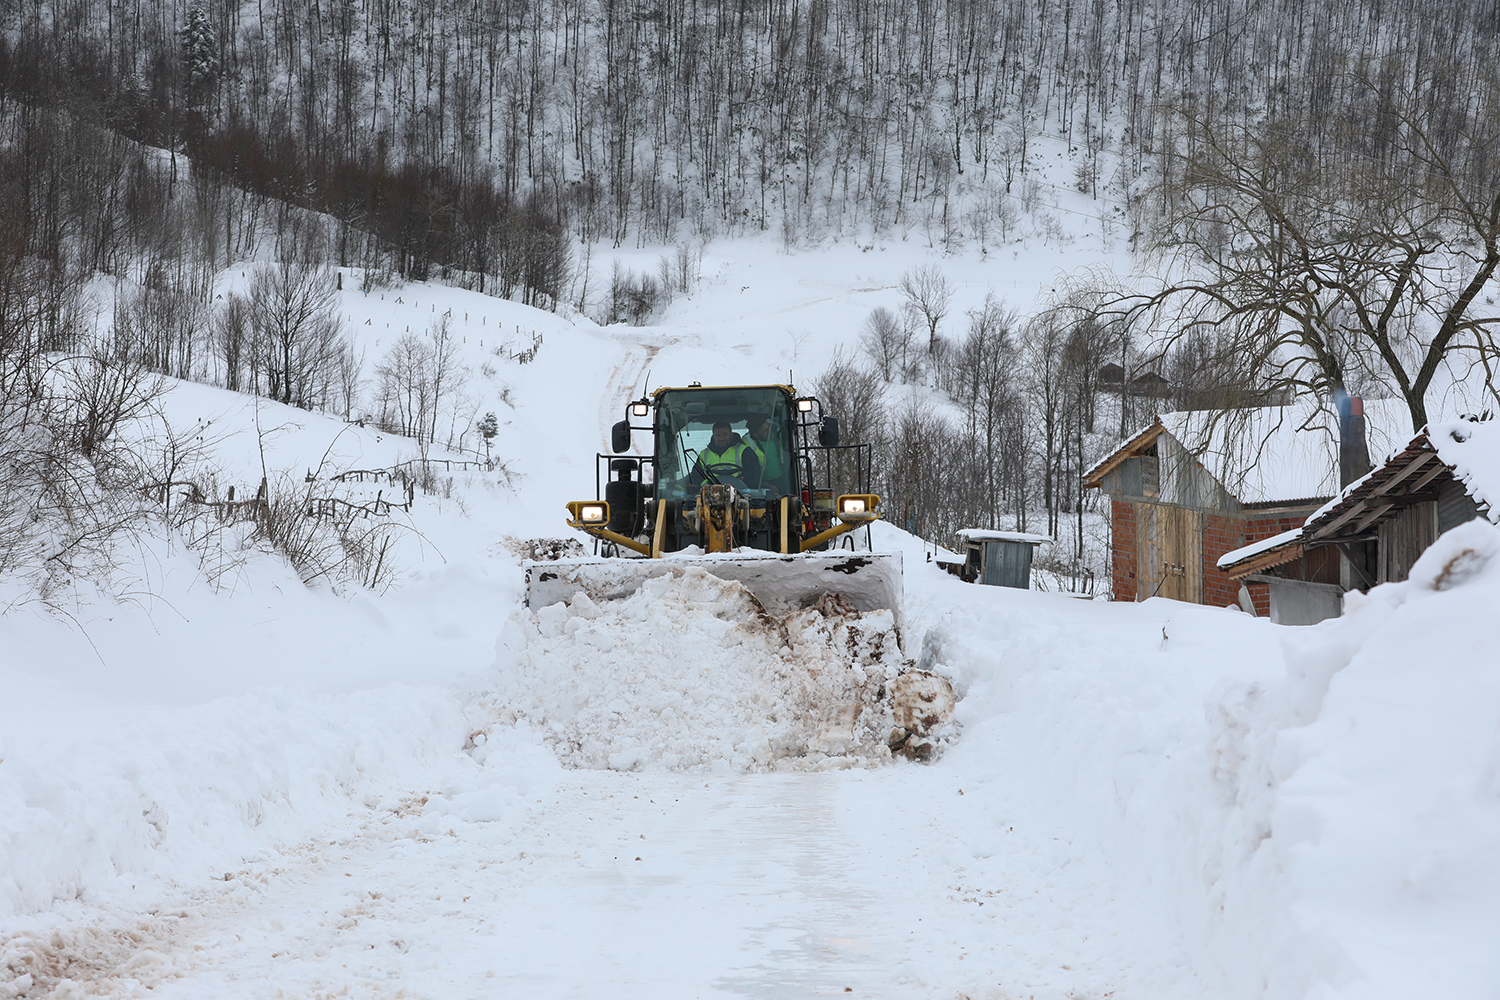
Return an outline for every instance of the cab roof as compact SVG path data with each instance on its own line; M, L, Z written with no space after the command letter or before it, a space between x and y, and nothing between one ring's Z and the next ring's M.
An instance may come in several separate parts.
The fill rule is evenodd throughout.
M708 386L695 384L688 386L681 386L661 387L651 393L652 398L658 400L667 393L686 392L732 390L760 390L773 389L778 390L790 396L796 396L796 391L792 386L781 384L723 385Z

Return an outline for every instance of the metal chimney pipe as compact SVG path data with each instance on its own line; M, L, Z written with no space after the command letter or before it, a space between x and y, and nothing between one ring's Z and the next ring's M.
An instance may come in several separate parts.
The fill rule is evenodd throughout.
M1371 469L1362 401L1359 397L1350 395L1341 389L1337 392L1335 397L1340 419L1340 440L1339 463L1341 489L1366 475Z

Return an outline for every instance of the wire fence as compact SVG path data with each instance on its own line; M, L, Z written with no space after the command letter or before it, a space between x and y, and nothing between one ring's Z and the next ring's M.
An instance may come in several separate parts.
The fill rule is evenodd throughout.
M417 490L429 491L435 484L436 475L471 471L492 471L497 463L490 460L434 459L418 458L377 469L352 469L329 476L329 483L383 483L400 487L399 500L387 499L381 489L373 500L360 501L334 496L308 495L305 513L311 517L326 517L347 522L358 518L389 517L394 510L409 512L413 507ZM143 489L147 495L169 509L174 501L190 503L211 512L221 524L262 520L270 516L271 506L268 479L263 477L253 498L237 498L235 486L229 486L223 499L212 499L195 481L168 479L150 483ZM304 480L314 484L319 479L310 470Z

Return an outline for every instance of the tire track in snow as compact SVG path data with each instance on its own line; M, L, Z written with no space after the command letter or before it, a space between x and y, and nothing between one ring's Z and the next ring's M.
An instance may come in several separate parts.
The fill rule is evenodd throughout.
M1113 996L1121 1000L1199 1000L1214 995L1183 966L1181 953L1130 933L1130 900L1118 898L1103 862L1072 851L1047 832L1021 837L986 863L950 827L968 805L939 769L736 776L588 771L494 772L485 767L446 792L410 796L393 809L371 810L351 834L261 856L216 892L196 891L176 928L150 927L131 944L150 961L97 970L74 995L150 996L158 1000L264 1000L271 997L526 997L537 1000L601 997L917 1000L963 996L1048 998ZM443 806L488 788L499 793L478 822L453 820Z
M602 442L609 443L612 425L622 417L626 404L633 399L650 365L661 349L672 341L653 344L621 338L620 342L625 352L624 357L612 367L600 396L599 421Z
M884 903L868 873L851 871L847 859L862 855L861 835L839 817L833 803L840 776L811 774L730 778L658 773L568 772L550 789L537 788L500 821L460 825L451 833L410 829L419 816L387 818L298 858L282 857L245 878L259 891L197 915L192 932L156 945L167 954L152 993L161 1000L331 995L342 990L365 996L682 997L729 995L793 1000L834 995L868 1000L924 996L891 982L893 951L899 950Z

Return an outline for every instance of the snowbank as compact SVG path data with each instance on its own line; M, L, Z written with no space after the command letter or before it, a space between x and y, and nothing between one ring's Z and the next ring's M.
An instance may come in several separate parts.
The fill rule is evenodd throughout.
M1069 926L1103 943L1115 918L1140 927L1116 943L1175 939L1213 995L1253 998L1490 997L1500 974L1491 944L1500 934L1500 866L1491 849L1500 837L1500 687L1490 620L1500 598L1500 529L1475 521L1446 534L1414 568L1411 580L1351 601L1347 617L1303 629L1160 599L1132 606L963 584L931 565L908 559L908 649L957 682L962 735L933 767L885 767L843 787L900 810L883 821L944 878L1029 892L1098 885ZM890 675L891 620L877 615L765 614L741 587L694 572L649 582L637 597L595 606L584 600L486 621L496 666L461 677L451 664L431 683L392 683L385 673L368 687L253 691L172 704L159 692L126 710L69 694L69 666L50 678L0 663L7 692L39 707L75 703L70 716L4 714L0 735L0 909L13 949L32 940L28 914L64 915L88 904L138 910L320 836L400 818L425 837L513 817L567 766L652 772L837 767L881 761L880 726L847 712ZM460 574L408 589L412 613L444 614L478 578ZM426 634L388 605L374 645L402 636L462 655L437 620ZM163 620L162 651L199 632ZM493 607L497 583L473 594L474 607ZM516 581L505 580L501 607L517 607ZM887 526L882 547L901 549L904 539Z
M115 725L85 731L65 730L23 746L0 745L0 914L41 911L64 899L97 901L145 886L150 877L202 879L238 867L244 857L273 846L295 844L322 827L345 819L354 807L432 784L434 769L450 767L468 732L454 694L437 688L394 686L374 691L301 699L266 695L228 698L190 709L149 709Z
M1221 791L1233 797L1223 842L1223 876L1209 892L1224 914L1214 951L1242 995L1278 997L1492 996L1499 981L1500 865L1493 848L1500 839L1500 662L1491 621L1500 596L1500 530L1475 520L1446 533L1416 564L1409 580L1349 601L1345 618L1286 634L1287 675L1270 685L1245 687L1221 697L1215 742Z
M501 721L524 718L543 728L548 743L567 765L592 768L748 771L790 767L819 769L887 759L891 714L875 704L882 687L904 665L890 612L857 613L828 603L782 615L771 614L738 582L723 581L694 566L680 574L646 580L632 597L597 604L583 593L531 613L518 611L510 618L499 642L494 703Z
M1354 598L1348 616L1308 628L1281 627L1234 612L1153 600L1138 605L1082 604L1048 595L935 581L909 589L914 630L925 635L918 665L946 670L960 685L963 738L936 768L966 793L943 824L969 866L1013 850L1021 827L1045 829L1033 847L1066 866L1101 857L1132 899L1132 920L1177 927L1200 974L1220 980L1224 995L1249 998L1493 996L1500 972L1493 944L1500 936L1500 865L1492 848L1500 839L1500 660L1490 623L1500 597L1500 529L1472 521L1446 535L1420 560L1409 581Z

